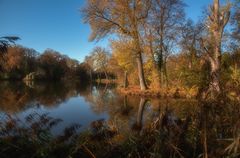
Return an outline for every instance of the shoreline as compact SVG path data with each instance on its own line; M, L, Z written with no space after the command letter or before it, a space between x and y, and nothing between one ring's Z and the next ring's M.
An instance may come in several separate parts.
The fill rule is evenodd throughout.
M149 88L149 89L143 91L138 87L133 86L128 88L118 87L117 90L118 92L125 95L136 96L146 97L157 98L161 97L160 98L164 97L169 98L183 98L192 99L196 98L197 94L198 91L196 87L190 88L191 89L176 88L158 89L153 89Z

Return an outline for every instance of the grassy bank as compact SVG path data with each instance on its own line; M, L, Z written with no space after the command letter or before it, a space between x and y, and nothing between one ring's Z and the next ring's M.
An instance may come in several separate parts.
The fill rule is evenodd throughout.
M97 79L93 82L104 84L117 84L118 80L117 82L117 79Z
M150 88L150 89L142 91L139 87L135 86L130 86L127 88L119 87L117 88L120 93L127 95L137 96L148 97L162 97L167 98L165 97L174 98L196 98L196 97L198 93L198 89L197 87L187 88L183 88L173 87L169 88L153 89Z

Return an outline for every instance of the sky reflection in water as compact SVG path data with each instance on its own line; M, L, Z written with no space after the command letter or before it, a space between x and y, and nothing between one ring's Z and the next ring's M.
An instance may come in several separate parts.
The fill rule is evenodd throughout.
M61 133L65 127L75 124L81 125L80 131L87 130L92 121L103 119L107 121L111 121L119 125L119 128L126 132L133 128L144 125L151 121L153 118L158 116L160 109L165 108L168 104L169 100L151 99L152 100L146 99L141 105L141 98L129 96L123 96L117 93L112 85L89 85L77 83L37 83L25 84L21 82L14 83L10 82L3 82L0 87L1 96L0 101L0 116L3 120L7 113L13 115L11 116L17 117L24 122L25 118L30 114L36 112L40 114L48 113L49 116L62 120L59 124L52 129L52 132L57 135ZM173 102L173 106L174 112L179 116L186 114L194 107L194 101L190 101L178 100L169 102ZM177 104L183 104L180 106Z

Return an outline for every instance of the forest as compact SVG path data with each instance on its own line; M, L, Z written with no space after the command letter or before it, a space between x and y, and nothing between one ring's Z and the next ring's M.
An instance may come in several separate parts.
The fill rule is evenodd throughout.
M115 2L89 1L87 5L81 9L83 20L91 26L92 33L88 40L100 40L106 36L110 35L115 37L109 39L110 43L109 49L98 46L92 50L82 63L69 57L51 49L48 49L41 53L23 46L13 45L8 48L3 49L3 47L17 39L5 37L1 38L1 47L2 52L1 61L1 79L16 79L21 80L31 73L35 73L36 79L43 79L54 80L80 78L85 81L107 81L119 83L120 90L128 94L129 93L143 95L147 93L171 96L175 95L185 97L194 97L202 95L207 95L216 96L225 91L229 94L238 95L238 88L240 83L239 58L240 29L239 18L239 1L223 4L218 1L213 1L213 3L199 19L197 22L187 19L184 11L186 4L182 0L164 1L151 1L148 0L144 1L120 1Z
M93 70L100 66L102 71L115 72L118 79L124 88L134 85L139 85L138 88L129 88L134 93L138 93L149 89L152 92L157 90L163 93L172 93L169 91L176 91L184 96L188 95L193 96L200 95L217 96L223 92L231 93L237 93L239 82L239 45L240 41L239 10L239 1L224 4L220 4L219 0L214 0L202 16L197 22L187 19L184 11L185 5L184 1L178 0L154 0L152 1L146 0L140 1L119 1L115 2L105 1L89 1L86 7L82 9L83 18L85 22L90 24L92 33L89 39L98 41L106 36L114 34L114 38L110 40L111 44L111 56L103 49L97 48L93 51L100 57L100 53L103 60L94 59L96 55L94 54L87 56L84 62L88 64Z
M25 37L7 36L0 37L0 120L0 140L0 157L26 157L26 155L36 158L53 157L65 157L72 158L79 157L94 158L98 157L109 158L115 157L144 158L203 158L226 157L236 158L240 156L240 26L240 0L227 1L211 0L211 4L202 10L202 14L197 20L187 18L186 11L187 4L182 0L87 0L85 5L80 8L81 21L90 26L91 31L89 42L98 42L104 39L108 39L109 46L95 46L81 62L50 48L42 52L24 46L18 45L18 41ZM51 130L66 120L71 120L74 124L64 123L62 134L58 135ZM77 116L75 121L73 116Z

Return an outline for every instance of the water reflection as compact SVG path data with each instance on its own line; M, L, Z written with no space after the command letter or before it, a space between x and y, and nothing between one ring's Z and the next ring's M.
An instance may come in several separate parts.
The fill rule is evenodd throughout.
M27 108L31 108L28 106L33 106L38 104L42 104L46 107L56 107L56 106L72 97L76 96L77 95L77 91L75 90L69 85L57 83L39 83L32 88L29 87L20 82L14 83L8 82L4 82L0 84L0 90L1 94L0 101L0 110L4 111L5 112L14 113L22 111L26 109Z
M65 83L61 82L57 83L26 83L18 82L14 83L10 82L4 82L0 84L0 91L1 95L0 100L0 110L2 114L14 114L21 118L22 118L34 111L41 113L47 112L51 116L59 118L63 120L62 126L66 126L71 123L78 123L82 125L84 129L88 128L91 122L100 119L104 119L115 123L124 131L128 132L133 129L140 130L154 119L155 115L159 115L161 108L163 108L167 105L176 106L172 108L177 115L184 115L194 107L195 101L176 100L166 101L168 100L151 99L122 95L117 93L114 89L115 85L105 84L89 85L78 83Z
M165 155L162 157L220 157L228 155L237 157L240 152L240 147L239 143L240 137L240 108L239 103L228 101L221 103L200 103L195 100L173 99L160 99L142 98L118 94L114 85L83 85L80 83L31 83L29 87L21 82L17 83L4 82L0 84L0 114L1 124L7 123L6 118L19 118L19 122L26 122L28 117L34 112L41 116L47 113L47 116L60 120L51 131L52 133L60 136L64 133L68 133L68 127L74 124L79 124L78 132L90 129L94 142L95 138L103 142L103 138L112 139L116 141L118 145L122 141L126 141L128 145L134 140L133 148L118 147L126 150L125 152L132 153L133 157L141 153L143 157L150 157L149 153L154 153L156 158L160 155ZM127 139L133 134L133 138ZM104 153L99 152L100 157ZM94 146L93 150L98 150ZM138 141L140 146L136 145Z
M141 130L143 122L143 118L144 108L146 104L147 101L146 98L140 98L140 100L138 108L136 122L133 126L132 128L136 130Z

